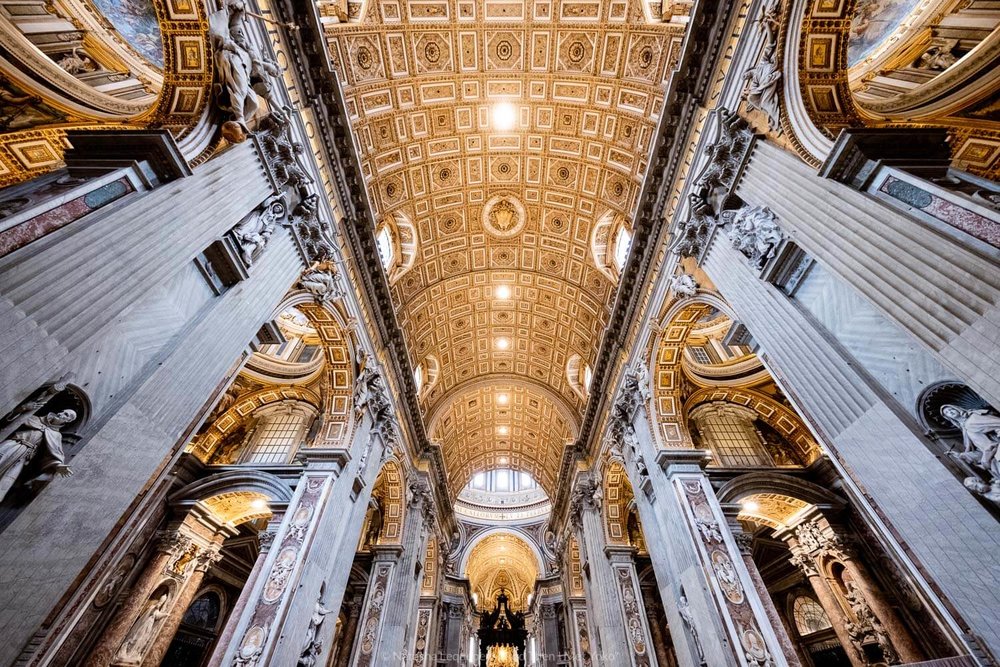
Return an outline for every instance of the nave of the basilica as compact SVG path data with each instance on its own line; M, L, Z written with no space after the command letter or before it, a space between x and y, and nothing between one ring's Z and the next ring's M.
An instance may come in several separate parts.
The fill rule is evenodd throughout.
M1000 645L1000 3L996 0L0 0L0 667L999 667Z

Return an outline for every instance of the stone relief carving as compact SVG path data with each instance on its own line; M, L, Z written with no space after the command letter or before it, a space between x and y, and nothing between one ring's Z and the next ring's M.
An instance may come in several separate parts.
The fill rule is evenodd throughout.
M708 160L696 179L688 196L689 209L687 218L679 223L670 246L673 253L686 257L696 257L701 254L717 222L716 216L729 207L730 192L737 174L751 147L754 134L748 122L736 113L725 108L719 108L717 114L718 122L716 140L706 148Z
M289 221L298 239L302 245L304 253L309 262L328 262L334 256L334 246L327 237L327 226L319 216L319 199L317 194L313 193L306 196L295 207L289 217Z
M801 571L806 578L818 576L818 571L814 559L800 549L792 551L793 555L789 560L790 563Z
M967 409L954 404L944 404L940 410L942 416L961 430L964 448L962 452L949 452L950 456L968 465L978 476L969 476L963 481L966 488L993 503L1000 505L1000 417L985 409Z
M246 3L241 0L226 0L221 10L209 15L209 28L213 39L216 79L214 86L215 104L230 117L222 126L222 134L230 142L243 142L249 132L247 122L255 116L260 106L259 98L266 100L274 113L278 113L279 105L274 98L271 79L280 76L276 63L264 57L260 50L251 42L249 16L258 16L248 11Z
M692 297L696 295L699 286L692 275L688 274L679 274L672 277L671 282L671 288L674 294L679 297Z
M325 593L325 582L321 585L319 595L310 618L306 633L304 645L297 662L298 667L314 667L323 649L321 640L317 639L319 631L324 622L325 618L331 611L323 605L322 600Z
M868 657L863 647L875 643L881 650L884 664L896 664L900 662L899 657L883 624L873 611L858 587L854 582L847 581L844 596L856 621L848 621L845 626L853 646L863 660L867 663Z
M322 303L343 298L346 293L339 276L332 262L319 262L303 272L299 280L299 286L313 295L317 302Z
M270 174L278 188L299 191L314 182L309 173L309 168L305 161L306 147L294 138L290 118L281 114L273 114L261 120L255 135Z
M239 247L241 258L245 266L250 267L266 246L275 232L278 222L285 216L286 206L283 196L277 195L270 198L263 203L259 210L232 229L232 234Z
M6 438L0 442L0 502L4 499L15 483L22 470L31 463L39 463L42 471L30 482L47 482L57 476L70 476L73 470L65 463L61 429L77 419L77 413L69 409L41 416L31 415L18 419L20 425Z
M767 207L745 206L733 212L725 212L722 217L728 221L729 238L734 247L747 257L758 268L762 268L767 261L774 256L785 235L779 226L777 216Z
M154 638L161 622L168 614L169 593L165 592L158 597L149 601L141 614L133 625L114 658L115 664L139 664Z
M756 21L765 35L763 51L756 65L744 72L743 77L746 82L743 98L747 103L748 108L762 112L767 117L769 129L773 132L780 132L780 90L782 73L777 61L778 32L782 8L782 0L766 0L761 9L761 13Z

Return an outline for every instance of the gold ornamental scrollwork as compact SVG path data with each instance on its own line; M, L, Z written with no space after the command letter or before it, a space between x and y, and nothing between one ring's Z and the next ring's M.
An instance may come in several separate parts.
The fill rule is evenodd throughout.
M59 166L64 152L69 146L66 137L67 131L73 129L99 130L157 128L167 129L179 140L198 124L210 99L213 75L212 52L206 8L200 0L151 0L160 28L164 56L163 83L155 102L145 111L136 115L109 121L105 118L87 117L78 111L66 114L62 122L0 134L0 188L22 182ZM42 98L39 103L47 104L53 101Z

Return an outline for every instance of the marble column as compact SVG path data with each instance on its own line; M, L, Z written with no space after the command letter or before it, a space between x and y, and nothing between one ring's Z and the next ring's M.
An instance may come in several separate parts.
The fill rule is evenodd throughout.
M591 667L604 664L597 661L597 652L592 635L591 624L588 614L586 600L579 598L570 598L568 602L569 626L571 630L573 653L576 659L576 664L582 667Z
M853 667L865 667L866 662L861 660L854 648L846 626L847 618L842 607L828 584L820 574L814 559L800 547L794 537L789 536L785 538L789 544L792 554L790 562L798 568L806 579L824 610L844 651Z
M817 566L824 573L829 573L829 564L834 561L844 566L851 583L857 587L860 597L854 602L847 598L852 614L856 617L865 615L870 610L887 634L893 652L897 653L903 662L917 662L926 658L923 652L918 648L906 626L871 575L866 565L859 557L850 537L845 535L845 530L832 524L823 517L806 516L795 528L796 548L814 558ZM842 596L847 594L839 583L831 583L840 590ZM860 612L853 608L857 606L861 608Z
M356 641L359 620L364 598L358 595L345 604L348 610L347 617L335 640L335 650L329 663L331 667L347 667Z
M210 516L196 508L183 519L172 523L160 533L154 552L122 608L118 611L85 663L86 667L105 667L109 665L158 665L170 642L207 569L218 560L222 541L235 533L234 529L219 524ZM154 600L158 590L166 592L162 602Z
M634 563L635 547L608 546L605 550L611 565L623 627L626 633L628 643L631 649L630 653L631 663L634 667L653 667L657 664L650 637L649 626L638 583L638 578Z
M386 591L386 605L382 617L380 638L371 664L398 664L401 656L411 656L413 652L414 636L414 620L417 615L417 607L422 576L420 571L426 554L428 539L433 530L434 514L432 493L429 482L418 476L409 483L402 538L402 549L397 560L396 573Z
M394 578L400 575L398 565L403 549L397 545L378 545L373 548L373 560L370 579L364 602L360 630L351 663L352 667L370 667L384 664L376 660L376 655L381 653L381 641L382 627L387 611L387 606L392 602L387 597Z
M156 637L142 662L142 667L158 667L175 635L183 617L198 591L204 577L210 568L222 558L220 551L222 546L220 539L217 543L205 548L198 554L192 575L188 579L174 603L168 616L164 619Z
M273 513L265 529L260 531L258 535L259 550L258 556L244 585L240 595L230 612L223 630L218 637L215 643L215 649L207 667L220 667L224 652L219 647L228 647L233 638L236 628L261 575L268 554L286 513L282 511Z
M617 572L613 570L605 550L606 544L602 507L600 483L593 473L582 473L576 483L570 505L570 521L580 546L584 577L584 585L591 626L595 642L594 657L597 665L634 665L636 656L624 625L621 610L621 595Z
M436 599L432 597L421 598L414 626L414 637L412 653L412 659L409 664L413 667L436 667L436 661L432 664L433 656Z
M555 602L543 602L537 605L536 632L540 667L557 667L559 660L560 652L561 654L559 620Z

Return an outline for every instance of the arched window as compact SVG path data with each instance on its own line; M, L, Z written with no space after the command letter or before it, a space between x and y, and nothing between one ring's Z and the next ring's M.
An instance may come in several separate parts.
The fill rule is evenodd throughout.
M376 232L376 243L379 256L384 268L387 272L391 270L394 264L395 256L395 250L391 231L388 225L384 225Z
M754 425L757 415L753 410L742 406L721 402L714 402L699 406L691 411L690 418L696 427L703 444L712 450L719 465L730 467L770 467L773 463L765 448L761 438Z
M808 596L800 595L793 601L792 610L794 620L798 634L803 637L833 627L825 611L817 601Z
M613 257L616 268L620 272L622 271L628 258L632 237L632 233L623 223L618 229L614 238Z
M303 445L309 427L316 416L315 409L304 403L293 401L263 408L254 415L260 419L250 437L250 441L241 462L248 464L289 464L298 450Z
M417 394L419 395L423 387L424 381L424 375L423 364L419 364L414 370L414 381L416 388Z
M591 384L593 377L593 370L589 364L585 364L583 372L583 385L585 390L589 392Z

